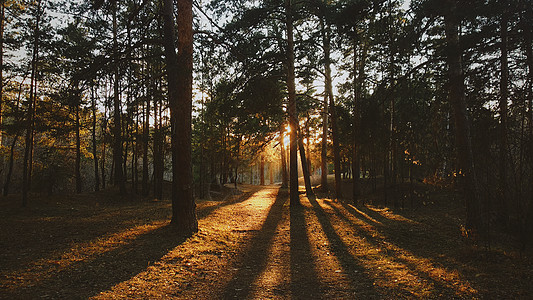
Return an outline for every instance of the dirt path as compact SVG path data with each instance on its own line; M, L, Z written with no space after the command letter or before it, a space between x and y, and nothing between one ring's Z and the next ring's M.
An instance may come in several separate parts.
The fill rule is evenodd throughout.
M499 253L473 250L460 238L457 216L439 212L430 219L426 213L395 214L388 210L371 207L358 208L328 199L308 199L302 195L302 206L290 209L287 191L274 187L261 188L246 186L242 195L227 198L223 201L201 201L198 207L200 233L186 240L177 240L168 226L169 203L165 202L147 203L115 207L85 206L83 210L54 210L56 216L50 216L50 211L20 212L17 219L3 218L0 225L13 227L12 234L1 232L0 298L8 299L29 298L80 298L111 299L115 298L238 299L348 299L447 298L524 297L533 291L530 282L532 273L530 261ZM77 239L66 242L75 232ZM14 247L24 247L18 254ZM39 228L47 228L42 234Z

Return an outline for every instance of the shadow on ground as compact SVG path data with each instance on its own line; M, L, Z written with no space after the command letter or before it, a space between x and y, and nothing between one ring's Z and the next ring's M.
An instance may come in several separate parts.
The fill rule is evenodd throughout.
M109 289L118 283L129 279L147 268L185 240L177 235L169 224L170 204L165 201L150 203L126 203L117 207L76 207L74 203L72 209L63 209L63 212L43 210L21 211L20 215L9 218L19 218L13 223L22 225L17 235L11 238L16 245L8 245L7 238L0 244L0 249L4 249L0 255L0 262L4 261L0 269L0 299L31 298L36 295L53 298L87 298ZM240 195L229 197L225 202L211 201L209 205L200 204L197 213L199 219L205 218L219 208L247 200L254 192L246 192ZM12 247L20 247L16 252Z

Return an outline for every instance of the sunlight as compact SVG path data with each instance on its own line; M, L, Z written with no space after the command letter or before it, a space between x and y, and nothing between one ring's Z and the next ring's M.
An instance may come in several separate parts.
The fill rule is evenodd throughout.
M263 225L278 193L278 188L264 188L253 193L243 201L221 206L205 217L198 220L200 230L197 234L171 249L155 262L131 278L115 285L95 296L94 299L128 298L128 295L140 295L145 299L166 298L179 290L184 290L190 283L192 277L197 282L203 282L200 286L201 290L196 292L209 292L206 286L218 281L223 285L227 284L241 270L241 266L235 265L234 258L239 256L248 249L242 246L250 232L254 232ZM283 270L274 268L264 276L264 280L271 282L287 277ZM212 298L212 295L208 297L190 296L180 294L180 298L186 299L203 298ZM255 186L249 189L242 187L247 192L253 192ZM242 266L245 270L254 266ZM220 274L227 274L222 278Z
M291 128L289 124L287 124L285 128L285 132L288 133L292 132L291 131Z
M348 206L372 222L376 224L383 225L381 222L369 216L369 215L362 211L357 208L351 204L348 204Z
M13 281L13 286L25 284L25 282L30 282L35 283L47 279L55 273L66 269L77 263L90 261L105 253L109 252L129 243L140 236L168 225L168 221L157 221L149 224L145 224L133 227L105 237L98 238L92 241L73 244L70 250L64 252L55 257L46 258L33 262L26 270L20 270L7 274L1 274L6 278L11 278Z
M411 290L413 296L424 298L438 296L440 291L436 289L437 285L445 288L457 296L467 296L474 295L478 292L455 270L448 270L435 264L429 259L417 256L406 249L389 242L390 239L374 226L366 221L355 216L338 203L319 201L321 207L326 203L337 212L330 215L330 217L338 236L343 237L343 242L357 247L352 247L350 253L363 264L372 276L376 284L383 287L393 289L401 287ZM399 220L413 224L418 223L392 213L388 212L387 218ZM352 232L346 233L346 228L352 228Z
M320 226L312 227L311 224L320 224L316 214L312 213L306 213L305 218L305 223L309 225L306 228L306 232L309 240L309 244L314 245L311 250L313 261L318 262L315 266L320 281L330 285L337 286L337 288L349 289L349 277L353 274L346 274L346 271L343 265L339 259L339 255L335 255L335 253L331 253L333 249L330 241L322 225Z
M421 225L420 223L397 214L395 214L387 208L382 208L370 207L369 205L368 209L373 211L390 220L404 222L417 225Z

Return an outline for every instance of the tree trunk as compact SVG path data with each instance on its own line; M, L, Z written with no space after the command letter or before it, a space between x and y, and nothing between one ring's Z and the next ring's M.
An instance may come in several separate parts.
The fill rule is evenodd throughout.
M359 98L359 80L363 73L358 72L357 55L357 42L354 37L353 44L353 94L354 98L353 109L353 145L352 168L353 179L352 188L353 193L352 198L353 203L356 204L360 195L360 180L359 149L359 129L360 125ZM360 63L363 64L363 60L363 56Z
M114 125L113 129L114 135L113 160L114 168L114 185L119 187L119 191L121 195L126 194L125 180L122 167L123 163L123 149L122 134L121 113L119 89L119 73L118 64L119 62L117 22L117 1L113 1L113 50L114 60L113 64L114 80L113 86L114 90L113 100L114 106Z
M180 233L189 235L198 231L198 224L196 216L196 206L193 194L192 178L191 141L192 95L193 51L193 23L192 0L177 0L177 6L178 16L177 21L178 37L178 54L176 54L175 47L176 34L174 24L174 9L172 0L164 0L162 15L164 22L164 45L168 86L168 93L171 116L172 154L172 223Z
M529 124L528 128L529 142L529 150L530 177L529 179L530 185L533 185L533 156L531 152L533 148L533 50L532 46L533 34L532 24L533 16L533 8L530 6L528 1L525 1L525 11L522 17L522 22L524 33L524 47L528 69L527 80L528 84L527 95L527 100L526 98L529 114L528 113ZM529 209L525 212L523 217L527 227L524 232L526 235L528 230L530 234L533 229L533 190L530 190Z
M153 159L154 171L153 169L154 177L154 197L157 199L163 199L163 187L164 165L164 142L162 128L162 107L161 98L157 97L154 97L154 123L155 131L154 129L153 148ZM154 91L162 83L158 81L155 85Z
M264 156L265 155L261 154L260 159L260 184L261 186L265 185L265 176L264 172L265 166Z
M6 175L3 192L3 196L7 196L9 193L9 188L10 186L14 163L14 149L19 137L19 134L17 133L14 138L11 145L10 149L10 153L8 167L8 171Z
M310 118L309 113L307 113L305 125L305 137L307 141L307 142L305 145L306 156L307 160L306 160L309 172L311 175L312 170L312 166L310 156L310 143L311 145L310 138Z
M28 194L31 184L31 176L32 162L31 153L33 146L34 109L36 89L36 81L39 46L40 28L39 30L41 14L41 1L39 0L36 5L37 5L36 19L34 31L34 39L31 66L30 93L28 103L27 124L25 142L25 149L23 161L23 171L22 194L22 205L23 207L27 206Z
M298 149L297 134L298 122L296 98L295 83L294 51L293 30L293 11L291 0L285 0L286 18L287 42L287 78L288 100L288 107L290 131L290 206L300 206L298 187L299 186L298 179L297 154Z
M281 165L282 171L281 169L282 175L282 188L287 188L288 186L288 179L287 164L285 147L284 136L284 123L283 123L280 130L280 144L281 152L280 150L281 156Z
M93 119L92 126L92 146L94 162L95 190L97 192L99 191L100 187L99 165L98 163L97 142L96 138L97 118L97 114L96 99L94 93L94 86L91 86L91 93L92 115Z
M81 167L81 150L80 127L80 105L79 101L81 101L81 94L80 96L77 90L75 95L77 103L75 108L76 112L75 120L76 132L76 152L75 167L76 189L76 193L80 194L82 190ZM76 89L78 88L76 83L75 88Z
M106 143L105 139L107 127L107 105L104 100L104 113L101 127L102 141L102 145L101 166L101 175L102 189L106 189Z
M274 182L273 166L273 162L269 162L269 166L268 164L269 170L269 183L271 186Z
M143 132L143 156L142 161L143 159L142 172L142 196L146 197L149 193L149 186L150 188L149 182L148 157L149 145L150 113L150 105L151 101L150 97L146 94L146 100L144 113Z
M328 174L327 149L328 136L329 126L329 103L328 105L329 95L325 90L324 95L322 115L323 122L322 127L321 153L321 188L323 192L328 192L328 182L327 178Z
M305 150L303 140L303 136L301 130L298 129L298 133L299 137L298 139L298 143L300 154L301 162L303 173L307 197L311 199L314 199L315 195L312 189L310 178L310 174L307 162Z
M135 130L134 138L132 144L133 150L132 148L132 153L133 155L131 165L132 163L132 187L136 195L137 193L138 195L138 167L139 145L138 141L139 133L139 114L137 113L135 117L135 122L134 126ZM138 109L138 104L137 107Z
M455 120L457 160L458 164L457 175L465 197L466 207L466 224L468 228L478 230L484 233L484 225L483 210L481 204L474 165L473 153L472 151L470 127L466 106L464 90L465 91L462 64L462 52L459 40L459 29L460 21L457 16L457 0L446 0L449 9L448 13L444 15L447 50L446 52L447 56L449 83L449 100L454 112Z
M4 106L4 102L3 95L4 97L3 77L3 73L4 67L3 69L4 39L5 15L5 0L0 0L0 147L2 144L2 136L3 138L2 130L3 118ZM2 157L2 164L4 162ZM3 170L3 165L2 168Z
M343 197L341 188L342 184L341 174L340 155L338 136L337 120L336 111L333 94L331 72L331 62L330 53L331 49L330 42L330 36L329 27L324 24L324 21L321 21L321 27L323 44L324 56L325 78L325 93L329 100L329 108L331 120L332 135L334 160L335 176L335 190L337 199L341 199Z
M507 200L507 191L508 187L507 182L507 166L508 162L507 157L508 144L507 131L508 107L508 80L509 76L508 63L508 14L506 10L502 14L500 24L500 31L501 39L500 48L501 54L500 61L501 67L500 90L500 99L499 103L500 117L500 126L499 163L499 189L498 210L501 221L506 222L508 217Z

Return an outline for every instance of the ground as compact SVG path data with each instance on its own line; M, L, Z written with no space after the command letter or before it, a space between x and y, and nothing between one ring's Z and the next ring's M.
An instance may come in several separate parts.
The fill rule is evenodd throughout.
M477 244L462 234L463 209L448 192L434 191L416 206L393 210L368 204L356 206L321 195L308 199L302 191L300 207L289 207L288 191L275 185L263 187L240 185L238 192L226 188L210 201L198 201L199 233L187 239L178 238L169 226L170 204L168 200L159 201L132 197L117 198L112 190L73 196L33 196L29 208L20 208L18 197L3 198L0 205L0 299L75 298L114 299L118 298L233 299L387 299L410 298L525 298L533 296L531 251L520 252L510 237L505 244L492 243L491 248Z

